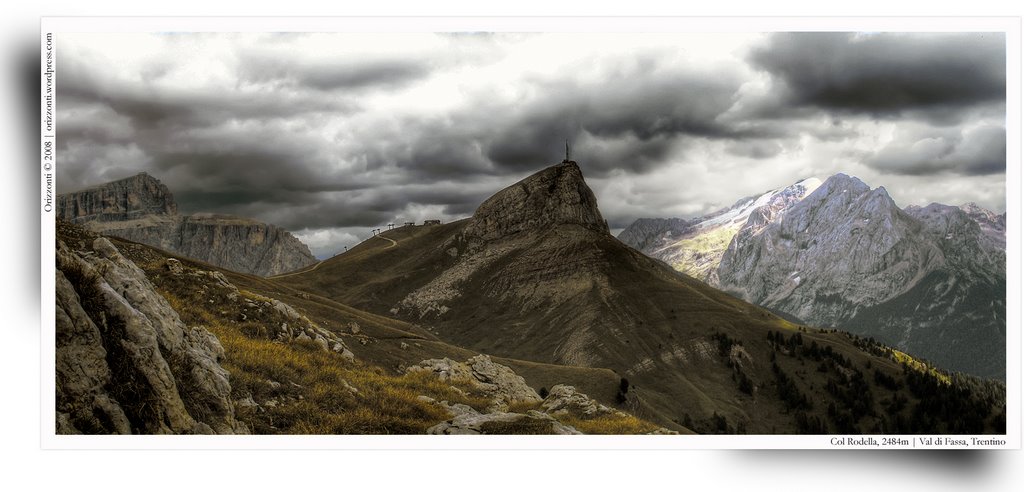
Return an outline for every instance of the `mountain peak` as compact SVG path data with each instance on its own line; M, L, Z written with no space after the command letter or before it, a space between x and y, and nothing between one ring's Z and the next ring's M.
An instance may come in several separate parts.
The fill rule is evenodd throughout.
M488 240L495 239L520 232L541 229L564 224L575 224L608 235L609 229L598 208L596 198L587 184L577 163L573 161L565 161L544 169L500 191L484 202L475 212L466 232Z
M838 192L839 193L848 192L857 195L862 194L871 190L869 186L858 178L842 173L838 173L824 180L819 189L824 190L828 193Z
M808 177L796 182L793 186L802 186L809 189L815 189L820 186L822 182L819 178L815 177Z
M1000 215L986 208L980 206L974 202L969 202L962 205L958 208L962 210L969 215L974 216L994 217Z
M157 179L144 172L138 174L71 193L59 195L57 209L59 217L77 223L92 220L130 220L149 215L169 216L177 214L177 206L169 189Z

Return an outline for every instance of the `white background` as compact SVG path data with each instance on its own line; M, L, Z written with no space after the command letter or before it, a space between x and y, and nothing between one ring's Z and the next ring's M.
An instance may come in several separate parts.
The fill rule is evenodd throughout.
M705 15L916 15L1021 15L1021 9L1000 1L976 0L938 8L931 2L857 1L856 8L834 2L675 2L669 7L653 1L632 0L602 7L581 1L517 1L485 6L482 1L394 1L352 2L287 0L263 8L249 3L181 0L150 6L138 1L74 2L60 0L37 5L22 0L0 15L4 61L0 91L4 103L0 112L0 147L3 151L3 236L0 240L4 319L0 340L0 455L0 488L8 490L70 488L77 490L177 490L186 489L277 490L374 488L387 490L420 489L548 490L557 488L615 490L673 489L864 490L1006 490L1020 478L1024 455L1021 451L979 452L749 451L286 451L43 451L39 449L39 246L37 159L38 20L40 15Z

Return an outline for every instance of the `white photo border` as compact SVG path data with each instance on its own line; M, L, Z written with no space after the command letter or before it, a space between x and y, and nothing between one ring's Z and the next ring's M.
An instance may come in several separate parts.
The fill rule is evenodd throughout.
M239 17L43 17L40 30L41 91L40 164L41 258L41 373L40 444L43 449L292 449L400 450L465 449L559 450L763 449L926 449L914 435L750 435L646 436L387 436L376 435L302 436L75 436L57 435L53 414L55 407L55 263L55 224L52 206L56 172L46 164L60 166L60 155L46 161L46 142L54 152L56 92L60 79L59 53L61 32L118 33L175 32L347 32L370 33L407 32L668 32L725 33L805 31L996 32L1005 33L1007 68L1006 118L1007 156L1006 164L1007 212L1006 245L1007 249L1006 428L1005 436L924 436L959 439L1002 439L1005 444L993 446L932 446L943 449L1021 449L1021 441L1021 87L1021 18L1011 17L491 17L343 17L307 18ZM885 438L909 441L911 445L881 446ZM845 445L837 445L835 439L846 437ZM53 117L47 120L48 107Z

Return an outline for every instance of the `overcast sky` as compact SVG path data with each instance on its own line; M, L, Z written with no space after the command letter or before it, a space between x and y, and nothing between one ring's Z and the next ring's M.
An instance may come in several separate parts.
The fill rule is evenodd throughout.
M384 223L468 217L490 194L564 157L564 139L573 140L574 154L615 233L639 217L690 217L730 205L739 198L815 176L823 179L840 171L860 178L873 187L885 186L899 205L974 202L998 212L1005 212L1005 40L1002 34L780 33L707 35L659 34L230 34L62 34L58 40L58 192L67 192L146 171L171 187L182 213L215 212L247 216L289 228L321 258L358 242Z

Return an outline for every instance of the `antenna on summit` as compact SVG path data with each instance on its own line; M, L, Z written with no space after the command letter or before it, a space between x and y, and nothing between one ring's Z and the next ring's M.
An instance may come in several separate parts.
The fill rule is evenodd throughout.
M571 149L568 138L565 141L565 148L566 154L565 159L562 163L567 163L572 162L571 159Z

